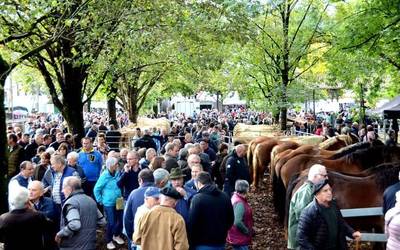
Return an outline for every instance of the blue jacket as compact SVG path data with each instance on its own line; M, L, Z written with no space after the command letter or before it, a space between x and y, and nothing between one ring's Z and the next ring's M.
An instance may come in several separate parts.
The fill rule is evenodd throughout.
M129 239L132 239L132 237L134 230L134 220L136 212L138 207L144 204L144 194L146 190L150 187L154 186L154 183L152 183L148 182L143 184L138 188L132 191L129 196L125 206L123 222L126 235Z
M389 209L394 207L396 202L396 192L400 190L400 182L397 183L392 185L386 188L383 195L383 214L387 214L386 213Z
M197 191L187 187L183 187L186 192L186 196L182 199L179 199L177 202L175 209L183 218L186 224L188 223L189 213L189 201L191 198Z
M109 206L111 207L116 205L116 199L120 197L121 197L121 191L117 184L117 180L118 181L120 177L120 173L117 171L114 175L114 176L107 170L105 170L101 175L97 182L96 183L93 190L95 198L97 202L104 205L105 206Z
M51 198L45 197L42 196L37 204L34 204L35 209L45 215L47 219L49 219L54 222L58 222L59 218L60 215L58 214L56 210L54 201Z
M65 196L63 192L62 191L63 181L65 177L74 176L79 176L79 175L74 168L73 168L66 166L63 171L63 173L60 182L60 189L59 187L60 192L61 202L63 203L65 199ZM54 178L55 172L52 168L50 168L46 171L45 175L43 179L47 181L45 182L50 181L51 181L51 184L47 183L45 186L47 185L48 186L50 185L52 188L53 189L54 182ZM45 178L47 176L49 176L48 172L49 170L51 174L50 176L51 176L50 180L47 180L50 178Z
M102 166L103 161L101 153L95 150L93 150L90 152L86 152L82 150L83 151L79 152L78 163L82 168L86 177L87 181L94 182L98 180Z

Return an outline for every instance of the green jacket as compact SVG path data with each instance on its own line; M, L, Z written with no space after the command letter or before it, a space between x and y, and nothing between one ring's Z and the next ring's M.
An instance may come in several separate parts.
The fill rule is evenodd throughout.
M288 228L288 249L295 249L299 247L297 237L297 231L298 223L301 213L306 206L313 200L313 183L310 181L306 181L295 193L292 197L290 203L289 211Z

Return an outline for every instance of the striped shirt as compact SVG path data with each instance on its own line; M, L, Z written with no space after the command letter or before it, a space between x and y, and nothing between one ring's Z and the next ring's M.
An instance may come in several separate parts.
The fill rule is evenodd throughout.
M61 184L62 172L56 172L54 175L53 187L52 191L52 195L53 199L56 204L61 204Z

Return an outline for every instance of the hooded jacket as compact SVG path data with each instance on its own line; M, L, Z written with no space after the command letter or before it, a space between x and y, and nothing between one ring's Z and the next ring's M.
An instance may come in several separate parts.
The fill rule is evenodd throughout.
M192 197L189 215L188 234L190 237L190 242L191 246L202 245L221 245L225 244L228 231L233 226L234 217L233 208L229 197L221 191L214 185L206 185L200 189L197 194Z

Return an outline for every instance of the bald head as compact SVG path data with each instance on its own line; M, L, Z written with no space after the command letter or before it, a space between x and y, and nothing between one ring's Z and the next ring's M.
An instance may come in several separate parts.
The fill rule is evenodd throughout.
M243 157L245 154L246 149L244 145L242 144L240 144L235 147L236 154L237 152L238 157Z

